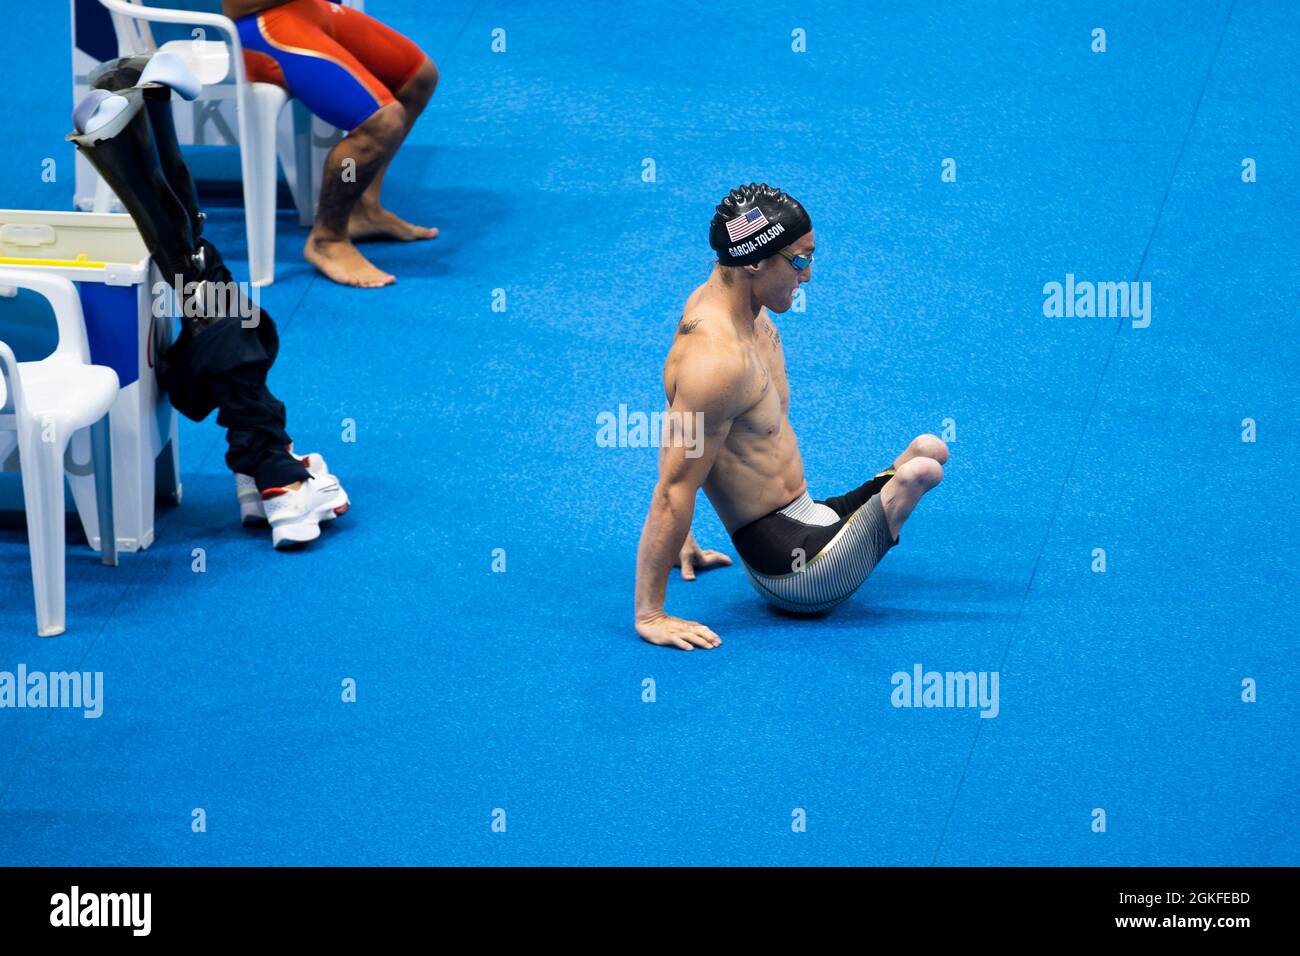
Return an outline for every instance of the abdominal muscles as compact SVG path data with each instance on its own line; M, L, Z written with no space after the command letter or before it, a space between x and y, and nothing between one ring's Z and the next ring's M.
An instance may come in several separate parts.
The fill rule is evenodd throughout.
M787 419L778 424L765 422L756 430L745 416L734 423L725 445L716 458L703 488L729 533L786 505L806 489L801 454L793 431Z

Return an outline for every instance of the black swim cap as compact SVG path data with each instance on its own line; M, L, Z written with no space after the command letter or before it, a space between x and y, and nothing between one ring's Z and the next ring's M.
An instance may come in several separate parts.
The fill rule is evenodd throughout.
M732 190L717 207L710 226L709 241L721 264L727 266L742 266L758 262L773 255L811 230L811 219L799 202L783 192L766 184L751 184Z

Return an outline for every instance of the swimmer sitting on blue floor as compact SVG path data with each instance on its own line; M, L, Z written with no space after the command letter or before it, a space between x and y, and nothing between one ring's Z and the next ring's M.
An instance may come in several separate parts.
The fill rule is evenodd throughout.
M795 613L822 613L850 597L898 540L898 533L921 497L940 483L949 449L934 435L918 435L890 467L848 494L815 502L809 496L799 447L788 418L789 388L781 339L770 315L786 313L800 284L810 281L815 240L809 215L795 199L763 183L734 189L717 208L710 230L710 243L719 258L708 280L689 296L663 371L669 424L699 422L696 442L684 442L666 434L661 444L659 475L638 549L635 612L636 631L649 643L686 649L719 647L721 639L704 624L667 615L663 607L670 568L677 564L688 581L700 570L732 563L721 552L700 549L690 532L697 490L702 488L728 531L753 586L770 604Z

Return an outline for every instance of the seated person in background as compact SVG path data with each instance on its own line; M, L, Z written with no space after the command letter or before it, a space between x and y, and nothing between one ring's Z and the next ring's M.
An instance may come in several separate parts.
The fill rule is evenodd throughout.
M316 220L304 248L304 257L335 283L371 288L392 284L396 278L372 265L352 243L366 239L411 240L435 238L438 230L414 225L383 209L379 196L389 163L437 87L438 71L430 59L410 40L362 12L325 0L222 0L223 13L235 21L243 46L248 80L282 85L321 119L348 133L328 154L323 175Z

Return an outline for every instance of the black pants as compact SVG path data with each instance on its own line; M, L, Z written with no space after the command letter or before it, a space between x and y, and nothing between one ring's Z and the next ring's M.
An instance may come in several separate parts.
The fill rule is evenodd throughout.
M217 318L187 318L178 340L161 356L157 370L159 381L176 409L193 420L202 421L216 408L218 425L227 429L228 450L224 460L233 471L253 476L260 491L308 479L307 469L290 454L284 405L270 392L265 382L278 351L278 336L273 320L266 312L250 307L238 311L254 313L249 317L234 315ZM206 277L212 281L230 282L230 274L212 243L201 240L207 260Z

